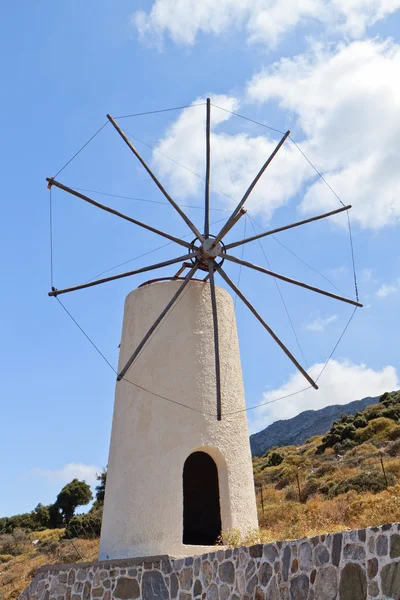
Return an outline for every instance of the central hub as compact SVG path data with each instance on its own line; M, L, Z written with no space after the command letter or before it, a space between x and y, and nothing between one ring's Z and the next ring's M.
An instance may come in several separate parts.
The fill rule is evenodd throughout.
M215 243L215 236L209 235L209 237L205 238L201 246L197 245L199 241L197 238L192 242L192 250L200 253L195 258L191 258L191 262L198 265L199 268L203 271L209 271L209 266L208 261L211 259L215 261L216 266L221 266L224 261L225 246L224 246L223 242L219 242Z
M208 238L204 240L204 241L201 247L202 255L207 258L212 258L214 259L222 255L222 247L220 243L215 244L215 240L212 238Z

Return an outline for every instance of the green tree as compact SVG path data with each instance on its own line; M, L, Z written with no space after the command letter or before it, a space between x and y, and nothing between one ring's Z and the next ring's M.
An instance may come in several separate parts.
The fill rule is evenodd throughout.
M99 504L103 504L104 502L107 473L107 468L102 468L104 469L100 473L96 474L96 479L98 482L98 484L95 489L95 495L96 503Z
M61 528L65 525L63 516L59 508L54 504L50 505L49 506L49 528L54 529Z
M31 513L33 520L35 524L35 529L47 529L50 525L50 511L49 506L46 506L39 503Z
M77 507L88 504L92 500L93 496L89 485L84 481L80 481L75 478L61 490L57 497L54 507L60 510L67 526L73 516Z

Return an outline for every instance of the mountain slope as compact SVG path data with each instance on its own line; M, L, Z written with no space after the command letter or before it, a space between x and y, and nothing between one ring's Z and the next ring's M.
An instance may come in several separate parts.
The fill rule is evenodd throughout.
M277 446L286 446L303 444L306 440L313 436L325 434L329 429L335 420L339 418L341 414L345 413L349 415L363 410L368 406L379 402L379 396L377 397L369 397L342 405L334 405L328 406L319 410L311 410L305 411L290 419L276 421L263 430L250 436L251 451L253 456L261 456L270 448Z

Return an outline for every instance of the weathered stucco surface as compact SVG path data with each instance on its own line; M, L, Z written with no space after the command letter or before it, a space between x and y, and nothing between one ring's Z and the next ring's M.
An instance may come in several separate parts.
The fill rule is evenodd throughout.
M140 559L123 559L111 561L42 567L28 588L20 595L20 600L109 600L113 598L124 600L138 599L147 600L282 600L398 600L400 596L400 525L396 523L379 527L318 536L294 541L287 541L230 549L222 549L201 555L175 559L163 556Z
M150 393L124 380L116 384L116 391L99 559L108 559L162 554L187 555L202 549L182 545L183 513L182 473L185 459L196 450L202 450L210 454L218 467L222 528L224 532L236 528L244 533L258 527L252 468L241 367L233 303L230 294L217 287L217 296L221 366L222 420L216 420L216 403L213 328L209 284L199 281L192 281L127 373L125 378L155 393ZM165 281L146 285L130 293L126 298L119 363L121 369L145 334L180 286L181 281ZM154 395L159 394L191 408L185 408Z

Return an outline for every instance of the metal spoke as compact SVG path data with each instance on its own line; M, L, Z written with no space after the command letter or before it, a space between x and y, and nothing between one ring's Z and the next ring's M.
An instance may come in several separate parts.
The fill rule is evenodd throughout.
M253 264L233 256L227 254L223 254L224 258L230 261L250 268L281 280L304 288L326 296L358 307L364 306L358 302L332 293L296 280L287 277L264 268Z
M226 245L226 249L230 249L270 235L271 235L293 228L312 222L329 217L347 210L352 208L351 204L321 215L313 217L281 227L275 229L269 230L245 239L231 243Z
M265 328L271 336L284 352L292 362L312 386L316 389L318 389L318 385L314 381L303 368L300 364L291 353L288 349L267 324L262 318L252 305L236 286L230 279L223 269L217 266L217 270L222 277L226 282L233 290L250 310L259 321Z
M72 287L59 290L55 289L47 294L50 296L55 298L59 295L71 292L88 288L94 286L142 273L160 268L174 264L197 256L198 252L194 253L191 253L169 260L135 270L112 276Z
M206 107L206 167L205 190L205 215L204 236L207 238L209 235L209 223L210 201L210 135L210 98L207 98Z
M83 200L88 203L93 205L100 209L115 215L121 218L161 236L170 240L180 245L190 249L192 248L192 244L178 238L128 216L120 212L100 203L81 193L51 178L46 178L49 189L54 185L60 189L69 193L74 196Z
M141 351L148 340L161 322L179 297L199 267L198 263L196 263L186 276L183 282L176 292L173 297L159 316L155 322L152 326L148 331L140 343L117 377L117 381L121 381L132 364Z
M168 193L154 174L128 138L118 125L111 115L107 113L107 117L116 130L140 162L157 186L166 198L179 214L199 240L203 242L204 238L189 218L185 214Z
M229 225L226 229L224 233L224 237L229 231L229 230L233 228L240 219L241 217L247 213L247 210L243 208L242 207L236 216L231 220L231 221ZM212 246L213 248L216 244L216 243L215 241Z
M220 421L222 417L221 410L222 410L221 401L221 384L220 371L219 348L218 318L217 309L217 303L215 286L214 273L215 263L213 259L209 259L208 262L211 298L213 320L214 342L215 371L216 383L217 413L217 420Z
M264 164L252 182L241 200L233 212L231 216L216 237L214 244L218 243L230 228L231 221L234 219L240 209L241 209L257 183L279 150L290 134L290 131L287 131L280 141L275 149Z

